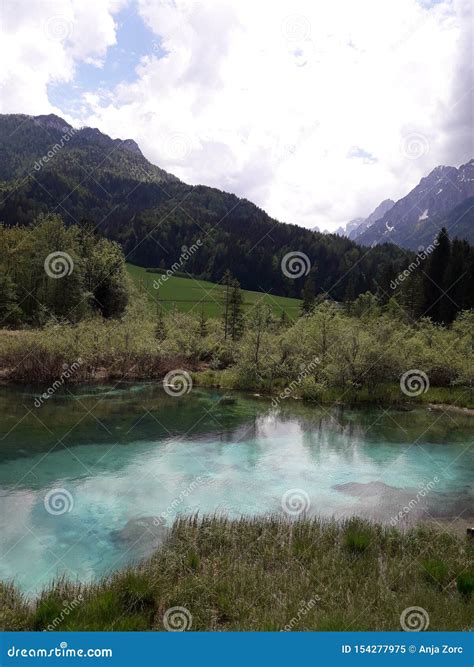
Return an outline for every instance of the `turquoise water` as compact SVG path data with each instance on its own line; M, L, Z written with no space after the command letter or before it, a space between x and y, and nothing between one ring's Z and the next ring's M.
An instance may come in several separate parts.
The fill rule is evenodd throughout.
M170 397L157 384L139 384L131 386L82 388L55 395L38 408L34 404L36 394L33 390L0 388L0 579L13 579L26 593L33 594L60 574L76 580L92 580L148 555L162 540L177 513L220 512L233 516L283 511L294 517L300 509L319 515L338 518L355 514L389 523L402 510L400 525L426 519L445 525L455 519L470 519L474 516L471 484L473 469L472 440L474 419L458 414L448 416L421 408L410 412L374 409L319 408L288 400L275 410L265 398L232 393L232 400L222 400L223 393L197 389L182 398ZM410 512L402 512L411 500Z

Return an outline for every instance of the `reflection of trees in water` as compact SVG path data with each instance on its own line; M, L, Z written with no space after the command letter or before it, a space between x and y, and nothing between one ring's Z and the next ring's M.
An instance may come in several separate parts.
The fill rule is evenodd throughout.
M322 460L326 460L335 455L349 463L358 461L367 455L364 441L366 429L361 423L352 417L347 417L347 412L343 406L333 406L328 408L314 407L310 408L306 407L300 408L295 413L290 405L277 412L275 416L282 424L289 423L297 423L301 431L301 441L309 456L317 463Z
M196 439L201 440L209 436L221 438L224 444L245 438L255 438L257 417L266 410L266 404L239 396L234 404L223 404L221 392L196 390L180 398L167 396L159 383L99 390L77 388L52 396L39 410L33 407L34 398L45 389L35 391L22 389L4 388L0 390L0 437L4 436L0 460L29 456L36 452L49 451L60 439L69 447L87 444L124 444L134 441L150 440L154 442L169 438ZM48 425L46 429L41 422Z
M39 409L32 408L35 397L43 390L0 388L0 437L4 436L0 457L4 460L50 450L61 438L68 447L86 444L121 444L137 441L155 442L169 439L210 440L236 444L252 441L253 446L247 450L249 466L254 467L260 458L264 440L268 437L269 421L274 423L274 435L284 435L286 427L295 429L295 435L314 460L336 453L346 461L355 462L362 456L384 466L400 456L403 445L415 442L421 432L424 440L433 443L466 442L466 433L472 426L471 418L456 414L453 418L419 409L409 412L391 410L386 413L375 408L356 410L341 406L322 407L293 400L282 401L278 408L272 409L269 400L233 392L231 401L222 401L223 392L196 388L181 398L167 396L159 383L143 383L134 385L120 384L116 387L69 388L62 393L58 392Z

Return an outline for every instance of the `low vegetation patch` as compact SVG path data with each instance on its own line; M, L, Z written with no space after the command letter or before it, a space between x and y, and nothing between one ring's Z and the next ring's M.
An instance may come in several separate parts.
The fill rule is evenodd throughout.
M14 630L167 630L171 629L244 631L313 630L400 630L400 615L409 607L422 607L428 616L431 630L467 630L472 622L473 602L472 541L430 528L418 527L405 532L356 519L338 522L306 517L293 521L277 516L232 520L217 516L199 518L195 516L176 520L164 545L147 561L136 567L117 573L94 585L75 585L62 580L41 594L37 600L27 602L10 584L0 586L3 627Z
M365 527L361 527L355 523L349 525L345 533L344 542L347 549L354 554L358 555L366 552L369 548L374 538L373 533Z

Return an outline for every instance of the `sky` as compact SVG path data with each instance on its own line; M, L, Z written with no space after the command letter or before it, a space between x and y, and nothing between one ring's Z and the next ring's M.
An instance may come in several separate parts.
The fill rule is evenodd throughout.
M400 199L438 164L459 166L473 157L472 130L472 8L469 0L159 0L0 0L0 113L58 114L75 126L94 126L114 138L135 139L147 159L191 184L207 184L252 200L278 220L333 231L353 218L367 216L384 198Z

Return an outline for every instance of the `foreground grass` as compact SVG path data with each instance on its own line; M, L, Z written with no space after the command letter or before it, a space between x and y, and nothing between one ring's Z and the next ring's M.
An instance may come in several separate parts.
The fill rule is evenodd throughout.
M173 276L162 282L158 291L154 289L153 282L161 279L162 275L131 264L127 264L127 270L137 289L146 293L150 303L155 303L157 296L165 310L171 310L176 307L179 312L193 312L198 315L203 312L206 317L219 318L223 315L224 294L225 288L219 284L197 279ZM301 311L301 301L298 299L273 295L247 290L242 290L244 312L259 302L270 306L275 316L279 317L284 311L291 321L298 317Z
M252 630L256 631L299 630L400 630L400 615L407 607L420 606L429 614L429 630L467 630L473 621L473 541L429 528L420 527L404 532L354 519L339 523L305 518L293 522L275 516L231 521L223 517L181 518L176 521L165 544L144 564L116 574L96 585L82 586L59 581L41 594L36 602L28 604L10 584L0 587L0 623L6 630L166 630L167 609L180 606L185 627L192 630Z

